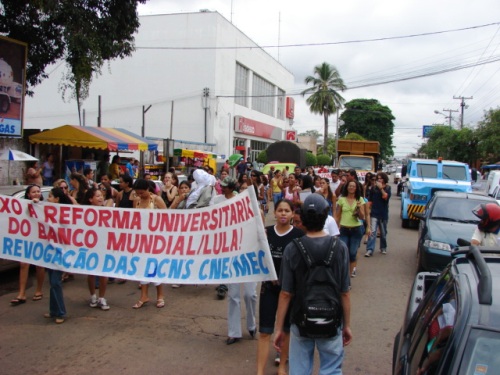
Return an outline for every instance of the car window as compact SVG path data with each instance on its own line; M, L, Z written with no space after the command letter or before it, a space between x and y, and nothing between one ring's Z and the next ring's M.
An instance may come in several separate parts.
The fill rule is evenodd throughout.
M458 221L466 221L479 222L478 218L471 211L478 205L485 202L472 199L460 199L445 197L440 197L436 198L431 213L431 218L436 219L444 219L446 218Z
M497 371L500 369L500 356L497 354L500 353L500 332L497 332L474 328L469 336L460 368L459 374L485 374Z
M418 309L413 319L414 325L411 341L409 364L411 374L420 373L435 374L448 339L452 331L455 320L455 314L449 312L456 309L455 296L455 292L452 279L449 271L443 273L434 286L429 292L425 298L423 307Z
M437 165L433 164L425 164L419 163L417 166L417 177L433 178L437 178Z
M463 181L467 180L466 170L467 169L462 166L443 165L443 169L442 173L444 179L461 180Z

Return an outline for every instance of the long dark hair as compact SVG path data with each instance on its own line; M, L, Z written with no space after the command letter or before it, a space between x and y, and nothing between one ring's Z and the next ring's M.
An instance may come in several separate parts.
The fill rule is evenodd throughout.
M358 200L362 197L362 188L361 184L358 181L354 180L350 180L352 181L347 181L344 185L342 189L341 196L346 197L347 197L348 193L348 186L351 182L355 183L356 187L355 195L355 199Z
M59 204L73 204L73 202L71 200L62 189L58 187L55 187L51 189L51 193L54 197L59 199Z
M79 185L76 197L76 201L80 204L83 204L85 198L85 194L87 190L88 185L86 180L84 176L82 174L78 173L72 173L70 176L70 180L73 179L77 181L78 181Z

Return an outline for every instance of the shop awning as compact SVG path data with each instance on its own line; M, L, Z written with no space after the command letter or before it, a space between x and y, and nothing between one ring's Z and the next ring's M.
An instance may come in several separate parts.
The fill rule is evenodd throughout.
M179 149L174 149L174 156L193 158L203 159L210 158L216 159L217 158L217 154L211 152L205 151L191 150L187 149L183 149L177 148Z
M72 125L65 125L60 127L56 128L33 135L29 137L30 143L46 144L101 149L106 149L112 151L157 151L157 143L137 135L127 130L118 128L90 127L84 127Z

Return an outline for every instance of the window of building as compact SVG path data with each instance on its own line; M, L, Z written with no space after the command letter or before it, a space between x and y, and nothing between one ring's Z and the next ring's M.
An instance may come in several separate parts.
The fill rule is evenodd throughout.
M285 110L286 112L285 104L285 91L282 90L278 88L277 105L277 118L281 120L284 120L285 118Z
M235 99L235 103L244 106L248 106L247 102L248 94L248 82L249 70L243 66L237 63L236 66L236 70Z
M257 158L260 152L267 149L267 148L271 143L256 141L251 140L250 148L251 148L250 154L249 156L252 161L258 160L257 159Z
M271 116L274 116L275 90L275 86L261 77L256 74L253 75L252 96L252 109Z

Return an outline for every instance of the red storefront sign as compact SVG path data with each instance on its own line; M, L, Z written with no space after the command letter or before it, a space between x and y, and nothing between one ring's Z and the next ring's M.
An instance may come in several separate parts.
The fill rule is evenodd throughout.
M235 126L235 133L240 133L253 136L269 139L281 140L282 134L282 129L271 125L239 116L235 116L236 121Z
M287 97L286 100L286 118L290 119L294 119L294 107L295 101L294 103L294 98L290 97Z
M296 141L296 131L292 130L287 130L286 133L286 140L289 141Z

